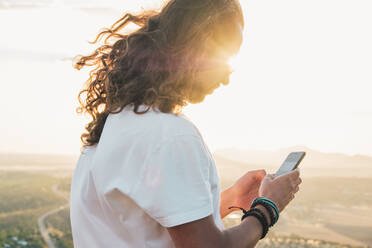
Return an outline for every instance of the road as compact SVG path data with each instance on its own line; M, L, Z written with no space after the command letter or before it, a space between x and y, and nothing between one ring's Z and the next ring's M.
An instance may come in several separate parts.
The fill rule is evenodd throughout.
M58 208L48 211L38 218L38 223L41 235L49 248L56 248L55 244L54 243L49 235L47 230L45 224L44 220L49 216L58 212L68 207L69 205L69 203L66 204L58 207ZM57 185L53 185L52 189L56 194L65 199L66 199L68 203L69 201L68 197L58 190Z

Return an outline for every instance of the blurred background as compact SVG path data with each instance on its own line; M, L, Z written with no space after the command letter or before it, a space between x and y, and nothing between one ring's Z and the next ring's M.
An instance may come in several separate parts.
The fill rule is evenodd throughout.
M258 247L372 247L372 72L372 2L368 0L258 1L243 0L242 5L246 22L243 45L239 54L230 61L234 69L229 85L218 88L200 104L187 106L183 111L198 127L213 154L219 173L222 191L250 169L265 169L269 173L274 173L290 151L306 151L307 155L300 166L303 180L301 190L291 204L283 213L278 223L260 243ZM78 71L72 68L72 58L78 54L87 55L98 46L89 44L103 28L108 28L126 12L138 12L144 9L160 8L164 1L150 0L74 0L0 0L0 66L2 95L0 101L3 107L0 125L0 247L73 247L69 222L68 196L71 176L79 155L80 137L89 118L75 113L78 103L77 96L88 77L90 67ZM225 228L240 224L240 212L234 212L224 219Z

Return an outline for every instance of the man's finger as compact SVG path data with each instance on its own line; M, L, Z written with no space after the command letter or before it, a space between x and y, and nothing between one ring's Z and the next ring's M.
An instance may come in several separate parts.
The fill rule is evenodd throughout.
M291 178L293 179L297 179L300 175L300 173L298 169L296 169L294 170L289 173Z
M299 190L299 186L297 185L294 191L294 193L297 193Z
M300 176L296 182L297 186L298 185L302 183L302 178L301 180Z
M259 169L261 170L256 170L248 172L249 173L253 173L255 178L261 180L267 175L266 171L263 169Z

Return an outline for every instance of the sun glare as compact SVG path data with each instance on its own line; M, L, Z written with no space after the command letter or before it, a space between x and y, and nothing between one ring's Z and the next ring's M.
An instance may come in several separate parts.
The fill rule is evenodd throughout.
M228 61L228 63L232 72L234 72L238 69L240 60L239 55L235 55L237 56L232 56Z

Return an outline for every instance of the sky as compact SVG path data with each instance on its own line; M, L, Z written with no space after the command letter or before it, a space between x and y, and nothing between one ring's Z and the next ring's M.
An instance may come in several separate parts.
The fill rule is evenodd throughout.
M239 55L232 60L234 70L229 85L222 86L206 97L203 103L187 106L183 111L197 125L212 152L223 148L232 148L262 150L272 150L298 145L325 152L372 155L372 31L372 2L368 0L348 1L342 0L284 1L241 1L245 18L244 40ZM132 1L113 0L109 1L31 1L40 6L33 8L11 8L13 3L21 4L28 1L0 1L0 15L0 27L2 31L0 42L0 62L2 115L0 125L0 152L55 153L79 153L80 136L88 119L75 113L78 106L77 95L88 77L89 68L78 71L73 68L70 58L78 54L87 54L95 48L87 42L93 40L101 28L108 27L126 11L136 11L161 6L161 2L152 0Z

